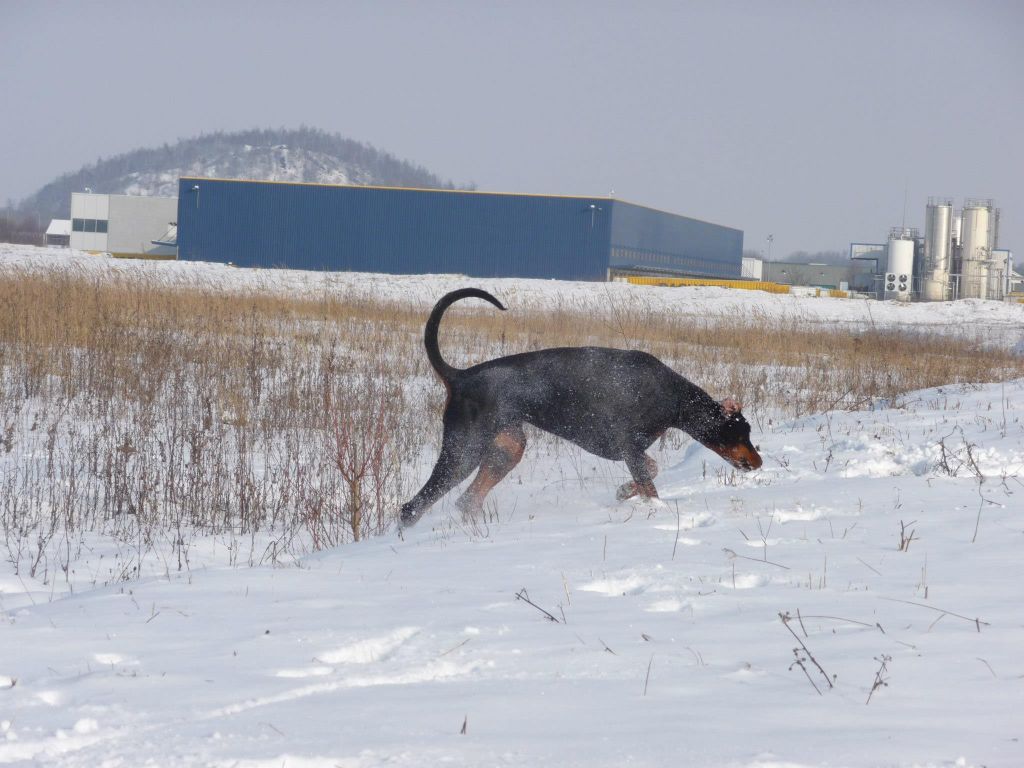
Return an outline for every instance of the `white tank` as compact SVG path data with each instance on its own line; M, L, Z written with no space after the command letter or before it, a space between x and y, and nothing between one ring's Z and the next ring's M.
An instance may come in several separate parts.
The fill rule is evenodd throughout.
M949 275L951 264L951 253L953 209L951 200L941 200L931 199L928 204L926 214L923 268L922 273L922 295L925 301L942 301L948 299Z
M984 299L988 297L989 266L992 247L992 206L991 201L966 201L962 213L960 237L961 247L961 282L960 297L965 298L977 298Z
M912 288L912 274L914 254L914 240L894 235L888 239L887 254L887 267L883 286L885 300L910 301Z

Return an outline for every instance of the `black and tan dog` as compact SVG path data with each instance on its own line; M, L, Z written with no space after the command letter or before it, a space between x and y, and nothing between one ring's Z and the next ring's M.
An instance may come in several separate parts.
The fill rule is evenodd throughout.
M415 497L401 507L401 524L410 526L441 497L479 468L479 472L457 504L465 513L479 511L487 494L521 460L525 447L524 422L569 440L596 456L625 462L634 480L618 488L619 500L637 495L657 497L653 481L658 465L644 451L669 428L681 429L740 469L757 469L763 462L749 439L750 428L735 400L727 399L721 403L647 353L595 347L556 348L498 358L461 371L442 360L437 336L443 313L453 302L470 297L486 300L503 311L505 307L488 292L470 288L451 292L437 302L425 326L425 347L430 362L449 393L444 413L442 450L429 479Z

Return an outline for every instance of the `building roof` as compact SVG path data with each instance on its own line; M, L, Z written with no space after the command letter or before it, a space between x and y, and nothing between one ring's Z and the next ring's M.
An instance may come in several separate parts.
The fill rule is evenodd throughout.
M52 219L45 233L48 236L71 236L72 224L70 219Z
M584 195L510 192L457 189L408 187L379 185L341 184L314 182L302 182L287 180L275 180L190 176L180 176L179 182L197 182L201 181L249 184L269 184L274 185L395 191L404 192L437 193L456 195L470 195L558 199L597 200L619 203L637 208L642 208L656 212L728 229L739 229L674 212L618 198L613 195Z

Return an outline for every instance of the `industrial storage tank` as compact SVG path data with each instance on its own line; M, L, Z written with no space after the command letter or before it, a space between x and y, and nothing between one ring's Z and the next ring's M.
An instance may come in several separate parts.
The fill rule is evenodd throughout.
M951 199L930 198L926 210L924 250L924 263L922 273L922 295L925 301L942 301L948 299L949 279L951 264L951 255L953 212L953 204Z
M888 241L887 250L887 266L884 285L884 300L910 301L911 297L915 243L916 232L905 228L896 228L891 231Z
M960 297L986 299L989 295L989 268L992 246L992 215L993 205L991 200L966 200L962 211L960 235L961 249L961 264Z

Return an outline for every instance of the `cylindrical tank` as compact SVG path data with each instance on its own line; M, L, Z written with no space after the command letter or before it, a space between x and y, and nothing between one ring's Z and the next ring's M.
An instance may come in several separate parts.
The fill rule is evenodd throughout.
M989 262L991 255L991 240L992 206L991 201L970 201L965 201L962 216L960 237L961 247L961 297L986 299L988 294Z
M951 260L952 225L953 213L952 201L947 199L942 200L930 199L926 211L924 250L924 264L922 272L922 296L927 301L941 301L947 298Z
M887 266L884 285L884 298L902 301L909 301L911 297L912 285L912 274L914 255L914 240L905 238L895 232L888 239L887 254Z

